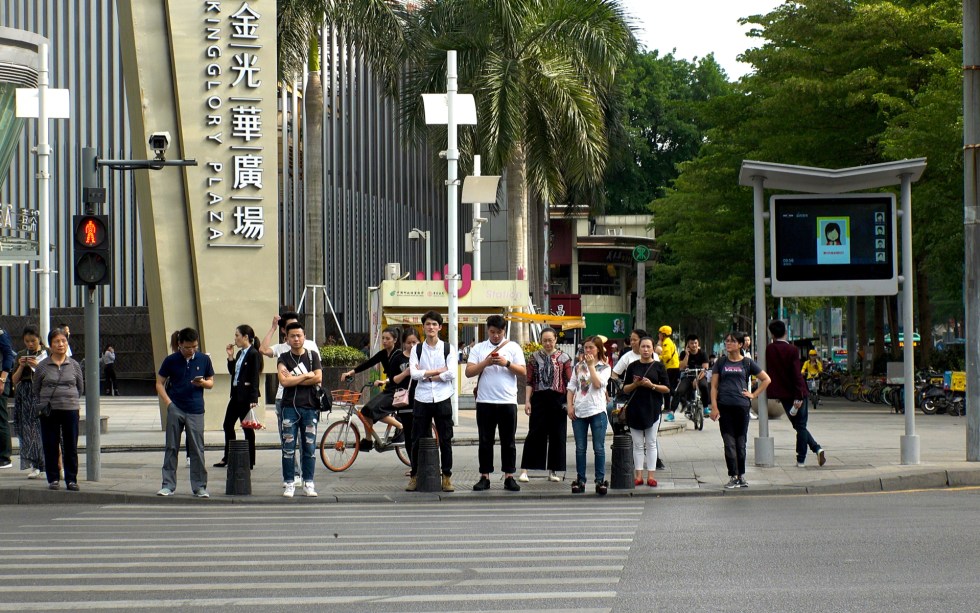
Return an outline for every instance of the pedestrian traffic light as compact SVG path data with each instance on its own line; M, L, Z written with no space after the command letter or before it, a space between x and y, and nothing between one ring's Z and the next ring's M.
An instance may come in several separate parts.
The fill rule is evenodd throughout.
M110 282L111 274L111 245L108 215L83 214L73 216L74 242L74 284L88 286L106 285Z

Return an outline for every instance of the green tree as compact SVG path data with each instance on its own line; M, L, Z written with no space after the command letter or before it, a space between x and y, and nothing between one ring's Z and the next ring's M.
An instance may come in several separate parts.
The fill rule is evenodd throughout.
M402 97L404 122L416 140L426 135L420 94L446 91L446 50L457 50L459 91L475 95L479 121L475 130L460 129L460 149L467 158L483 152L485 172L504 172L508 207L509 275L512 279L529 268L527 241L530 203L560 202L571 188L592 194L601 183L608 156L606 113L616 72L636 46L618 0L446 0L426 3L409 14L408 45L411 62ZM431 131L431 135L445 143L445 131Z
M674 190L653 205L660 240L673 257L654 269L654 294L675 310L701 312L706 304L750 303L753 290L752 190L737 186L737 172L744 159L836 168L870 164L898 158L929 156L927 175L913 189L917 269L934 283L920 283L942 294L953 293L959 262L946 254L960 249L962 228L951 220L951 210L960 215L962 170L959 165L960 95L956 83L961 44L960 5L952 0L931 2L868 0L805 0L783 4L770 13L744 19L765 43L742 56L755 70L737 83L733 94L710 101L707 116L712 126L697 158L683 165Z
M695 157L700 149L707 126L702 110L706 101L731 92L731 87L724 72L711 55L692 62L654 51L635 54L617 75L616 82L621 128L613 132L611 154L606 176L607 211L614 214L646 213L652 200L663 197L678 174L678 165Z

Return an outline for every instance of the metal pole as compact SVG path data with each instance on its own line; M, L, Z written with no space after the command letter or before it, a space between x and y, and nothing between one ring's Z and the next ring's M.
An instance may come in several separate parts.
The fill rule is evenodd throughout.
M901 464L906 465L920 463L920 453L919 438L915 433L914 380L914 362L913 347L914 343L913 300L913 279L914 273L912 251L911 174L902 174L901 179L902 272L904 277L902 282L904 345L904 358L905 434L901 438ZM892 331L892 342L896 342L899 331Z
M976 0L963 0L964 123L964 257L964 298L966 338L966 374L968 383L966 391L967 428L966 441L966 460L973 462L980 461L980 335L980 265L980 202L978 198L978 170L977 149L980 144L980 129L976 109L980 99L980 81L977 67L980 63L980 2Z
M857 301L856 297L851 296L847 298L847 341L846 345L848 370L853 371L856 362L857 352Z
M448 250L448 285L449 289L448 308L449 342L452 347L458 348L458 292L457 281L458 277L457 246L457 168L459 153L457 147L457 128L455 116L455 101L457 90L457 62L456 51L450 49L447 53L447 100L448 112L447 131L448 139L446 157L448 164L447 190L448 220L448 232L447 236ZM458 393L452 395L452 407L454 424L458 425ZM459 384L458 380L456 386L458 392Z
M758 364L764 370L766 366L765 351L766 310L765 295L765 225L763 216L764 212L764 177L753 177L754 189L755 292L756 333L753 339ZM767 396L764 392L758 396L759 435L755 440L755 462L757 466L768 467L774 466L774 440L769 433Z
M39 114L37 151L38 155L38 177L39 243L39 313L41 338L46 340L50 329L50 317L51 271L50 267L51 251L50 226L50 176L49 169L51 149L49 142L49 121L47 109L47 96L49 81L49 44L40 44L40 63L38 87Z
M99 349L99 305L101 293L95 286L84 289L84 307L85 363L84 374L85 378L86 448L86 473L88 481L96 482L100 480L101 467L100 414ZM96 149L87 146L81 150L81 185L83 195L86 187L99 187ZM87 203L84 210L88 214L96 214L100 212L97 205Z
M647 316L646 311L645 284L645 261L637 261L637 278L636 289L637 293L636 302L636 321L634 324L634 329L646 329Z
M472 278L477 281L481 280L482 261L481 248L482 239L481 234L482 221L481 220L481 203L473 203L473 224L472 233L473 255L473 274ZM481 176L481 155L474 155L474 161L473 176Z
M431 231L425 231L421 233L424 235L425 247L426 280L431 280L432 276L431 246Z

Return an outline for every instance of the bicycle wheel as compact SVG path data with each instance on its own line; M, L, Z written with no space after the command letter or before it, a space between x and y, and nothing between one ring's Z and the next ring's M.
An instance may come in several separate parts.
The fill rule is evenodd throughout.
M704 424L704 415L703 411L699 405L696 402L693 407L692 414L692 418L695 430L699 431L703 430Z
M338 421L330 425L324 433L321 439L319 448L321 460L326 468L334 472L343 472L352 465L358 454L361 436L359 431L355 424L345 421Z

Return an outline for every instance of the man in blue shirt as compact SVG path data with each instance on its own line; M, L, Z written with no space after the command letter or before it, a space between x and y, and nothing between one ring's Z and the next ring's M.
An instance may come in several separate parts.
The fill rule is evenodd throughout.
M199 352L199 336L197 330L186 328L178 331L178 351L164 359L156 378L156 390L159 397L167 407L165 456L162 471L162 488L156 493L161 496L172 496L176 487L176 469L182 430L186 432L190 464L190 478L193 495L200 498L210 498L207 489L207 473L204 461L204 389L212 389L214 382L214 371L210 357Z
M6 393L8 377L14 369L16 357L9 334L0 328L0 469L7 469L12 467L11 457L12 449L11 435L9 425L9 417Z

